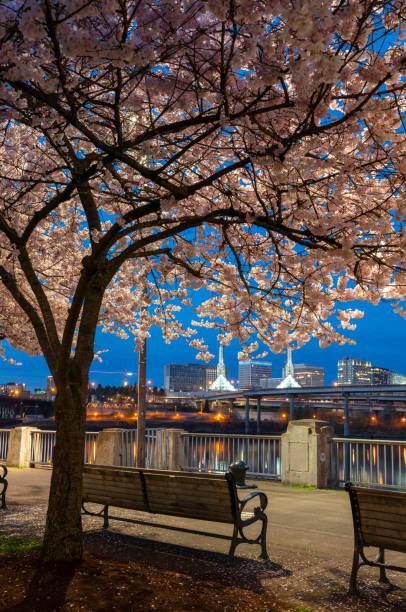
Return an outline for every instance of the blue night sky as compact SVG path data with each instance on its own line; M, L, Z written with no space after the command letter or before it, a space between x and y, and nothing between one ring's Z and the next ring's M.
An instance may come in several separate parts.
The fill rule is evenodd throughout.
M356 346L349 345L339 346L334 344L325 349L319 349L317 342L312 341L303 348L293 353L293 362L298 363L305 363L325 366L325 384L331 384L337 377L337 360L345 356L369 359L373 364L406 374L405 348L406 344L406 320L393 313L389 304L382 304L376 307L369 304L358 303L354 305L365 311L364 319L355 321L357 329L349 333L357 342ZM147 375L153 385L162 386L164 365L168 363L189 363L195 361L196 350L188 347L184 340L177 340L168 345L162 340L160 330L153 329L148 344L148 360ZM134 353L132 340L121 340L110 335L99 333L96 340L96 350L110 349L102 355L103 363L94 361L91 370L112 372L137 371L138 354ZM8 348L7 355L21 362L23 366L14 366L2 361L0 365L0 384L11 381L27 383L27 388L44 387L49 372L44 359L40 357L31 358L23 354ZM238 379L238 367L237 354L240 349L239 343L235 341L229 347L225 347L225 361L230 369L230 378ZM91 373L90 380L96 383L118 385L122 384L124 374L107 374ZM212 363L217 362L218 347L216 330L202 329L210 350L216 357ZM273 377L281 376L281 369L285 361L285 354L269 354L264 360L273 362ZM135 378L129 377L129 382Z

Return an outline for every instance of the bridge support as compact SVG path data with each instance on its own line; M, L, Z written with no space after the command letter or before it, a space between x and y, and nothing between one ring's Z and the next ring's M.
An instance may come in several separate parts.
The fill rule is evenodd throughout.
M295 419L294 402L294 395L289 395L289 417L290 421L293 421Z
M259 434L261 433L261 399L259 396L257 399L257 425L256 429L258 435Z
M249 421L250 403L250 398L248 397L246 397L245 402L245 434L249 434Z

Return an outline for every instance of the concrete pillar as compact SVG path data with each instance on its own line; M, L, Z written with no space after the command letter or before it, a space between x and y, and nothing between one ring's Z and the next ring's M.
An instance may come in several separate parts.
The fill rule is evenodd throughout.
M261 399L259 396L257 399L257 434L260 434L261 432Z
M251 398L247 397L245 399L245 434L249 434L249 426L250 414L249 416L250 410L250 399Z
M294 397L293 395L289 395L289 417L290 421L293 421L295 418L294 401Z
M351 476L350 474L351 470L350 455L350 447L349 443L344 443L344 478L346 482L351 480ZM344 405L344 437L350 437L349 407L349 398L348 393L343 393Z
M184 449L182 435L186 431L179 429L167 429L166 432L167 439L166 443L167 449L167 469L175 471L182 470L185 464Z
M333 430L327 422L310 419L306 419L289 422L287 430L281 437L281 479L284 484L297 484L324 488L328 487L330 457L330 445L329 440L333 435Z
M344 403L344 437L349 437L350 433L349 412L349 400L348 393L344 393L343 395Z
M31 457L31 432L35 431L39 431L38 428L22 426L10 430L6 465L10 467L26 468L30 467Z
M104 465L110 465L119 466L123 465L122 430L113 428L109 429L105 429L99 432L97 442L95 464Z

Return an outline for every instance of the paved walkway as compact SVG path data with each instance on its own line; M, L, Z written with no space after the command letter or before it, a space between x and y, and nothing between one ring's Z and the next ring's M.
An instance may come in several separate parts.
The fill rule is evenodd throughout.
M343 491L306 489L286 486L279 483L266 481L255 481L260 489L267 494L269 502L268 552L273 563L268 567L256 562L257 547L241 544L236 550L241 563L248 563L247 571L255 565L263 588L273 590L283 601L287 599L293 601L291 610L311 611L316 610L406 610L406 593L396 591L387 598L377 581L378 571L371 568L362 568L360 573L365 599L354 603L345 597L352 560L353 546L352 516L347 493ZM151 526L142 526L112 521L107 536L134 547L152 546L169 555L187 555L193 558L210 555L223 563L229 544L222 540L176 532ZM51 473L49 469L10 469L8 475L9 485L7 495L9 510L4 514L0 513L0 530L9 532L18 529L18 525L28 521L35 522L37 531L43 524ZM213 530L228 534L231 526L209 523L205 524L189 521L191 528ZM185 521L177 518L146 515L147 520L168 525L185 525ZM84 518L84 530L92 531L100 529L102 520L93 518ZM406 587L406 580L403 574L390 573L394 583ZM389 555L388 559L401 565L406 564L406 556L399 554ZM132 514L125 510L114 510L121 516Z

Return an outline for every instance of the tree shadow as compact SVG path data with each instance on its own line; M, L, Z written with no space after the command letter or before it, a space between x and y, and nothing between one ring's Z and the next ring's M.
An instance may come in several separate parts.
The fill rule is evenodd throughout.
M192 548L183 545L161 542L142 537L101 530L85 533L85 547L93 555L110 560L114 554L114 559L124 562L134 561L149 565L161 571L176 569L176 572L187 575L194 579L211 581L229 587L235 587L261 594L265 592L261 580L290 576L292 572L281 565L270 561L259 561L251 559L236 557L233 565L229 564L228 556L223 553Z
M23 600L14 606L6 608L13 612L33 612L33 610L40 610L44 612L52 610L58 610L65 602L66 595L69 585L81 563L77 562L64 562L60 561L51 564L41 563L35 572L28 587L27 591Z

